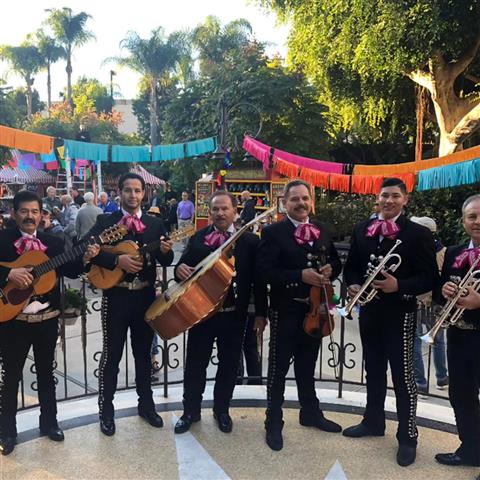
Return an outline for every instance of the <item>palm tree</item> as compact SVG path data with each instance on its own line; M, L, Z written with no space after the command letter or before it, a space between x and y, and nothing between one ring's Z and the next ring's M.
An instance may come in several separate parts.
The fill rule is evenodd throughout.
M25 42L19 46L10 46L8 45L0 46L0 58L2 58L10 63L13 71L22 77L26 84L27 118L30 119L32 115L32 111L33 95L32 88L34 81L34 75L40 71L44 66L42 57L37 47Z
M86 23L91 16L83 11L74 15L71 8L65 7L61 9L46 9L49 15L46 21L51 27L58 41L64 49L67 63L66 67L67 77L67 99L69 103L71 102L72 90L71 84L72 66L72 53L75 47L80 47L90 40L95 38L93 33L85 29Z
M152 145L159 144L159 133L157 99L157 89L160 79L171 74L189 52L185 32L175 32L166 38L163 29L159 27L151 32L150 38L142 39L136 32L130 31L120 44L120 48L129 51L129 57L115 57L105 60L115 62L121 66L125 66L143 75L149 84L150 132L150 140Z
M219 66L221 67L226 55L238 53L241 48L251 43L252 39L252 26L246 19L238 19L228 23L222 27L220 20L214 16L208 16L203 24L201 24L194 29L192 37L194 43L199 51L200 69L202 73L210 76L214 76Z
M38 30L36 34L36 39L37 47L42 57L47 70L47 106L48 112L50 112L51 104L51 65L60 59L66 57L65 49L60 45L56 39L49 36L42 30Z

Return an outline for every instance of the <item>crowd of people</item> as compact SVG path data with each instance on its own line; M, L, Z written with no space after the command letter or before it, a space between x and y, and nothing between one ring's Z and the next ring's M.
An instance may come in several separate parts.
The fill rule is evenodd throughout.
M263 229L261 237L247 231L237 241L233 250L237 274L218 312L189 329L184 377L183 413L175 425L175 434L183 434L201 419L207 367L216 341L218 361L213 397L213 414L220 432L229 433L233 428L230 405L236 381L246 328L260 335L270 322L270 337L267 381L266 444L274 451L283 449L283 408L286 377L292 363L298 392L300 425L327 432L338 433L353 439L385 436L385 405L388 365L391 371L397 406L397 463L405 467L416 461L418 436L416 413L418 392L426 384L421 347L417 342L423 323L430 323L435 303L453 302L466 313L447 329L448 375L442 350L437 354L437 387L448 387L461 445L455 452L436 454L436 460L443 464L480 466L480 405L479 401L480 365L480 294L470 285L460 293L455 277L463 278L480 254L480 194L467 198L462 207L463 224L469 243L445 249L436 236L436 223L427 217L409 218L404 214L408 199L405 184L395 177L383 180L375 214L355 226L348 257L342 269L329 226L312 217L313 200L310 185L298 179L286 184L282 200L286 217ZM139 416L155 428L163 427L163 419L156 413L151 388L151 348L155 333L143 319L155 296L156 265L168 266L173 262L172 240L168 240L159 205L151 203L148 216L141 210L146 185L141 177L131 172L119 178L120 208L107 213L111 199L102 195L100 209L94 206L87 192L83 196L84 207L76 204L80 194L63 196L58 204L52 189L43 202L34 194L22 191L15 196L13 212L14 228L0 231L0 261L9 262L30 250L43 250L50 258L64 249L75 216L75 236L94 236L119 223L129 230L125 238L145 244L160 239L159 247L144 259L102 250L91 244L82 256L57 270L59 275L75 275L95 265L110 270L120 267L127 275L118 285L103 292L102 311L103 348L99 369L99 415L101 432L110 437L116 433L114 400L119 365L129 329L134 357ZM324 416L316 391L314 374L322 337L305 332L304 321L309 309L308 300L312 288L322 288L342 274L350 297L355 298L366 283L375 289L376 297L359 308L359 319L366 374L366 406L361 423L345 428ZM58 290L43 296L32 296L28 305L13 320L0 324L0 350L3 366L0 400L0 445L4 456L12 452L16 443L16 396L26 355L33 344L38 376L41 432L56 442L65 438L56 420L55 388L52 367L53 353L58 327ZM196 270L197 265L225 242L236 231L237 197L220 189L210 199L210 225L197 231L188 241L174 272L176 282L186 281ZM28 289L34 280L31 268L0 268L0 289L11 283L18 289ZM177 225L190 225L196 213L186 191L175 209ZM394 271L384 267L373 279L367 276L373 265L383 260L395 248L402 261ZM54 228L64 236L64 242L55 237ZM417 316L419 303L426 313ZM248 203L248 193L241 198Z

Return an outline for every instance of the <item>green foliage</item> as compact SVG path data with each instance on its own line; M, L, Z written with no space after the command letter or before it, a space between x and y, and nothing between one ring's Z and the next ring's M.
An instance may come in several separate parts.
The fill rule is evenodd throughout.
M97 113L106 112L111 112L113 107L113 101L106 86L101 84L97 79L89 79L86 77L81 77L72 88L72 99L75 107L74 114L80 117L92 111Z
M14 90L11 94L15 102L19 109L20 113L23 117L27 117L27 93L26 88L20 87ZM40 96L37 90L33 88L32 93L32 113L41 112L45 107L45 103L40 100Z

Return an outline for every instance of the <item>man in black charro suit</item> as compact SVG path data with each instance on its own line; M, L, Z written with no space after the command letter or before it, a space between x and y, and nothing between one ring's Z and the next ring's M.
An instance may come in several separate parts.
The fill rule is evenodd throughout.
M58 321L60 313L60 290L58 281L55 287L51 292L41 296L32 296L28 304L16 318L0 324L0 447L2 455L8 455L14 450L17 436L16 421L18 386L29 350L33 347L37 379L40 408L40 432L54 441L64 441L64 435L57 422L54 370L54 355L58 333ZM37 230L41 220L42 207L40 198L34 193L27 191L21 191L15 195L13 202L13 216L16 226L0 232L0 262L13 262L22 254L32 250L41 250L50 258L64 253L64 240ZM0 290L10 282L20 289L28 288L32 284L33 278L30 268L14 268L0 267ZM82 258L63 265L57 269L57 274L75 278L83 271ZM83 259L88 262L99 250L99 246L90 245Z
M426 228L407 219L402 211L408 200L405 183L396 178L387 178L383 182L379 196L379 215L355 225L350 251L344 270L344 277L351 298L357 293L366 279L368 264L372 262L371 256L384 256L399 239L403 242L393 252L399 254L402 260L401 265L394 273L385 273L372 284L378 291L378 297L360 308L360 332L365 360L367 391L367 403L362 422L344 430L343 435L350 437L383 436L385 428L385 412L384 408L387 386L387 363L390 364L397 403L398 426L397 435L399 446L397 453L397 464L407 466L415 461L418 432L416 426L417 391L413 371L413 347L416 328L416 296L431 290L438 275L434 241L431 232Z
M321 286L337 276L341 270L341 264L332 241L331 233L325 224L311 221L312 201L310 185L300 180L296 180L286 184L283 201L287 214L285 219L263 229L258 255L257 274L263 281L270 284L271 292L269 369L267 390L268 404L265 423L267 444L274 450L281 450L283 446L282 430L283 426L282 406L284 399L285 379L293 356L299 400L301 405L300 416L300 423L305 426L309 426L330 432L341 432L341 426L325 418L319 404L315 389L314 372L320 346L321 340L308 335L303 328L304 319L309 309L308 304L298 301L309 297L311 286ZM314 268L321 259L325 263L320 269Z
M435 457L439 463L452 466L467 465L480 466L480 404L479 400L480 376L480 294L470 288L467 295L459 299L456 305L460 308L465 308L464 313L456 323L447 329L447 352L450 377L449 392L450 401L454 410L458 432L461 443L460 447L453 453L439 453ZM476 194L466 199L462 207L464 229L470 238L468 243L448 248L447 250L437 293L437 300L442 301L451 299L457 295L458 290L456 284L452 282L452 277L463 278L467 273L472 263L480 254L480 195ZM480 270L480 267L475 267L474 270Z
M156 261L163 266L169 266L173 260L172 241L162 241L158 249L146 255L143 262L130 255L119 255L109 252L101 251L92 263L112 270L117 266L123 269L127 274L120 284L104 292L102 300L102 314L103 348L99 370L99 394L100 430L109 437L115 434L113 398L116 390L119 364L122 357L128 329L130 329L132 349L135 360L135 380L138 397L138 413L151 425L158 428L163 427L163 420L155 411L151 386L151 357L150 353L154 332L144 320L145 312L155 299ZM117 223L124 223L130 231L123 239L136 241L141 246L158 240L167 234L161 220L149 215L142 214L141 203L145 193L145 183L142 177L133 173L126 173L119 178L119 187L121 198L121 209L111 214L99 216L89 235L95 234Z
M266 290L255 278L256 248L259 240L257 236L247 231L237 240L233 252L236 274L220 311L208 319L189 329L186 364L184 376L184 412L175 427L175 433L179 434L188 431L192 423L201 420L201 404L206 382L206 374L215 339L217 344L218 367L215 381L213 413L221 432L229 433L232 429L232 421L228 411L236 380L246 324L251 289L254 284L256 317L254 328L262 332L265 326L267 305ZM225 191L216 191L210 201L210 213L213 224L197 232L190 240L175 270L176 281L186 280L194 271L194 267L224 242L236 231L233 223L236 212L236 200L234 196Z

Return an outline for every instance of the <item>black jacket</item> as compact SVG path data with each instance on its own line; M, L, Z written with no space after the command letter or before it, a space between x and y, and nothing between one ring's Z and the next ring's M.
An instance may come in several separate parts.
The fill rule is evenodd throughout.
M233 250L233 255L235 259L235 265L236 275L233 280L232 285L224 301L224 306L230 306L235 304L237 310L241 315L246 314L250 299L250 294L253 286L255 301L255 313L259 316L267 316L267 306L266 285L261 283L255 277L255 266L259 237L249 232L245 232L237 241ZM200 230L191 237L177 265L184 263L193 267L215 250L205 245L204 242L205 236L213 232L215 228L211 225ZM178 282L179 280L175 268L175 277ZM236 292L236 298L234 298L234 289ZM236 283L236 289L232 286Z
M308 254L319 255L323 249L325 253L326 262L331 264L333 271L332 279L336 278L341 270L341 263L332 240L332 233L325 223L313 221L311 222L320 228L320 237L311 247L308 243L304 245L298 245L294 238L295 226L286 216L284 220L266 227L262 232L262 238L259 247L257 266L257 275L271 287L270 295L272 308L279 309L285 306L300 305L293 298L309 298L311 286L302 282L302 270L314 265L312 260L307 258Z
M254 199L251 198L244 203L243 208L240 215L242 225L243 225L254 219L256 214L255 207L256 203Z
M137 242L141 246L158 240L161 236L166 235L166 231L162 221L159 219L150 215L142 214L141 220L146 227L144 233L136 235L130 232L121 240L132 240ZM163 266L169 266L173 261L174 255L173 250L164 255L159 248L146 255L143 268L137 275L143 281L148 281L152 287L156 279L156 260ZM85 238L87 238L92 235L97 235L106 229L118 223L123 218L123 212L120 210L111 214L103 214L98 216L95 224ZM115 268L117 261L117 255L109 252L101 251L98 256L93 259L92 263L111 270ZM130 281L134 278L135 274L128 274L125 278L126 281Z
M15 241L21 237L21 233L17 226L16 228L7 229L0 231L0 261L5 262L12 262L19 258L14 245ZM47 248L45 254L50 258L60 255L64 252L64 243L61 238L39 231L37 231L37 237ZM64 264L56 270L57 276L67 276L71 278L75 278L83 272L83 265L81 256L74 261ZM60 308L60 293L59 282L57 282L55 288L47 294L35 298L43 303L48 301L53 308ZM7 279L10 269L6 267L0 267L0 288L4 287L7 283Z
M444 304L446 301L441 292L442 287L446 282L451 281L451 276L457 276L463 279L470 267L469 265L459 269L457 268L453 268L453 264L456 258L464 249L468 248L468 243L456 246L448 247L445 254L445 258L439 282L434 291L434 299L440 304ZM480 309L474 310L465 310L462 317L464 322L470 324L474 324L476 328L480 328Z
M392 275L397 278L399 290L394 293L378 293L379 299L370 303L370 305L378 305L387 302L415 303L415 296L431 291L438 278L438 270L434 240L430 231L425 227L411 221L401 214L396 222L400 229L397 238L403 242L392 252L399 254L402 260L401 265ZM379 243L379 237L367 237L367 228L376 218L371 218L356 225L353 233L350 251L344 269L344 279L347 285L357 284L362 285L366 279L367 265L370 261L370 255L385 255L394 244L395 240L385 238Z

